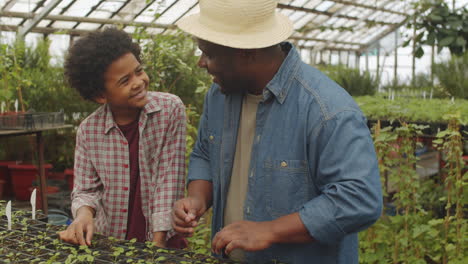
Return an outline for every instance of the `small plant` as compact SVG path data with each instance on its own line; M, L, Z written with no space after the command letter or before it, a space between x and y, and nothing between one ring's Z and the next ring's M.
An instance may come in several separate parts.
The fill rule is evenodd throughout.
M94 263L96 257L100 255L99 251L94 251L89 248L86 246L80 246L78 250L74 248L71 248L71 255L70 253L65 261L66 264L79 263Z
M462 158L463 152L462 137L459 129L460 119L460 113L449 115L445 117L451 121L449 121L448 129L437 134L437 140L433 142L443 153L446 153L446 176L445 181L446 197L443 198L446 203L445 208L446 212L443 224L444 235L443 238L443 256L442 260L444 264L450 261L461 261L464 257L464 253L468 248L465 241L468 223L468 221L464 218L463 211L466 205L467 197L464 193L468 180L468 173L462 174L462 171L464 162Z

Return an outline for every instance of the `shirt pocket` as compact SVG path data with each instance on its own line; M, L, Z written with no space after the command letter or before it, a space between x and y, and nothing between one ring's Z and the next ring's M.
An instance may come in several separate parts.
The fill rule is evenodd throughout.
M205 141L211 146L212 145L219 145L221 141L220 138L219 134L214 130L210 129L208 129L207 132Z
M309 175L307 161L303 160L270 160L264 162L264 167L267 187L266 191L268 194L267 208L272 217L278 217L296 212L302 207L307 200L308 180Z

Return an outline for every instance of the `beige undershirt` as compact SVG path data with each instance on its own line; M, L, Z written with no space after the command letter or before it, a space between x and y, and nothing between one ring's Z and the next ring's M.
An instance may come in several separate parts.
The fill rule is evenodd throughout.
M238 131L237 141L232 173L228 192L226 206L224 212L224 227L234 222L244 220L243 208L246 196L248 185L248 177L252 146L255 133L256 121L256 116L258 104L262 99L264 95L257 95L247 94L243 100L241 116ZM245 259L243 250L237 249L229 255L230 259L241 261Z

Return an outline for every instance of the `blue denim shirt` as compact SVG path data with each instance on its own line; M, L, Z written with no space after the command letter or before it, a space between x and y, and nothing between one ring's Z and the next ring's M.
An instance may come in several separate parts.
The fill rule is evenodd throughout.
M290 43L283 43L282 47L290 50L280 69L264 90L263 101L258 105L256 125L249 172L248 191L244 206L244 219L251 221L270 221L298 211L302 221L310 234L316 241L304 244L275 244L266 250L246 253L248 263L264 263L274 259L287 263L358 263L358 232L368 227L378 219L381 213L382 198L378 166L373 144L364 116L349 94L334 82L314 68L302 62L297 51ZM223 217L233 164L242 100L242 95L224 95L214 83L206 96L200 122L198 138L190 158L188 181L200 179L213 182L213 212L212 227L213 235L223 228Z

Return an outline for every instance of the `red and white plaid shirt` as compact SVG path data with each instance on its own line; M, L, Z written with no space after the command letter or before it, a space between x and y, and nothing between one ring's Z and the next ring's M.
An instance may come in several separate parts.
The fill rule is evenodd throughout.
M78 209L86 204L96 210L95 225L96 231L105 235L125 239L127 225L130 179L129 152L127 140L114 121L108 105L103 105L83 121L78 128L76 139L74 174L74 188L72 194L72 211L74 218ZM181 100L175 95L157 92L148 92L149 101L141 112L139 119L139 168L141 184L142 208L146 221L147 239L152 240L152 232L171 230L171 212L174 202L183 197L185 180L185 155L186 127L185 108Z

